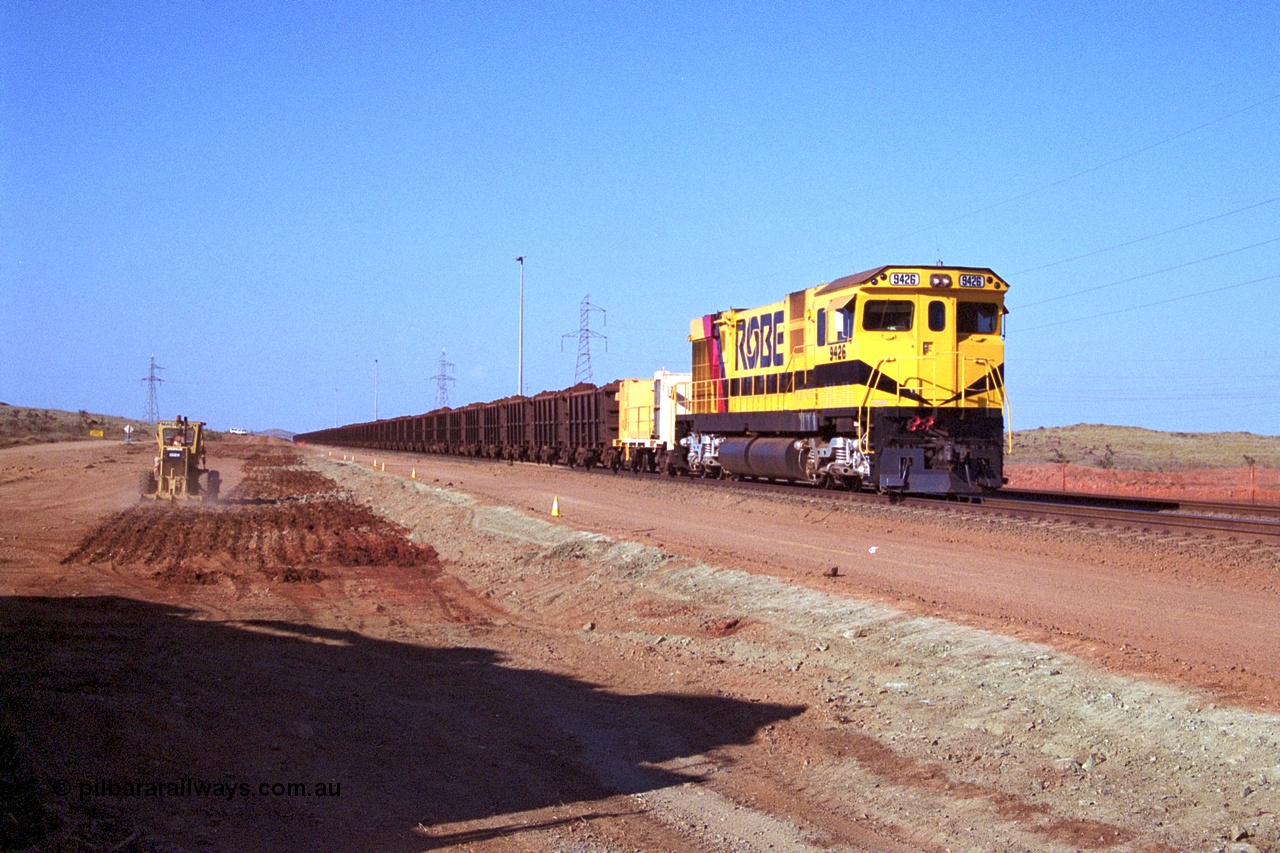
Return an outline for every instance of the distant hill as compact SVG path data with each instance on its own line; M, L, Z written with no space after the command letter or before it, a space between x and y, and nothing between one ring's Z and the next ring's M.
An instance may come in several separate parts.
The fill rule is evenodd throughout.
M109 415L14 406L0 402L0 448L29 444L97 439L124 440L126 426L134 427L133 441L154 442L155 425L145 421ZM292 441L294 433L273 428L255 434ZM224 439L224 432L207 428L206 434L211 441ZM101 431L101 436L93 435L94 431Z
M1254 459L1258 466L1280 469L1280 437L1259 435L1245 432L1213 433L1164 432L1135 427L1078 424L1073 426L1014 431L1014 452L1006 457L1006 464L1070 463L1076 465L1151 471L1174 471L1213 468L1234 468L1248 465L1246 457Z
M73 412L16 406L0 403L0 448L26 444L97 439L93 432L101 431L101 438L124 441L126 425L134 428L134 440L150 440L155 426L143 421L116 416L90 413L85 411Z

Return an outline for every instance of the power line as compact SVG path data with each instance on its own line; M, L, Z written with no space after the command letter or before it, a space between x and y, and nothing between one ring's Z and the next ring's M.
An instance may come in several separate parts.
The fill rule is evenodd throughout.
M591 304L587 293L580 304L580 328L576 335L578 342L577 361L575 369L575 383L593 382L590 347L590 342L593 338L605 340L607 349L607 337L590 329L590 316L592 312L598 312L605 316L605 309ZM563 350L563 339L575 337L573 333L562 335L562 352ZM607 325L607 315L605 321Z
M1148 152L1199 131L1280 99L1280 94L1275 94L1193 127L1106 161L1034 188L945 220L934 222L919 228L867 246L865 250L877 249L902 239L918 235L943 226L952 224L1032 196ZM739 284L769 279L834 261L848 259L851 254L848 250L810 262L804 265L776 271L769 274L736 280L733 284Z
M449 370L457 366L447 361L446 356L446 351L442 348L437 376L428 377L436 381L436 408L444 408L448 406L448 382L457 382L454 377L449 375Z
M1280 94L1275 94L1229 113L1112 159L1085 169L1030 190L921 229L899 236L894 240L918 234L938 226L952 224L972 216L1021 200L1140 155L1258 107L1280 99Z
M157 386L165 381L156 372L165 369L155 363L154 353L150 358L149 375L139 380L147 385L147 396L144 420L151 423L156 423L159 419L159 412Z
M1099 285L1019 306L1019 310L1024 310L1068 298L1173 271L1196 265L1280 241L1279 237L1246 246L1234 249L1158 270Z
M1189 371L1174 373L1167 371L1160 372L1148 371L1140 372L1128 370L1129 359L1124 359L1126 369L1122 373L1096 365L1088 369L1069 369L1066 364L1061 371L1045 370L1026 373L1034 376L1037 381L1051 381L1056 383L1071 380L1105 381L1107 388L1119 388L1128 384L1137 385L1147 385L1153 382L1165 381L1170 375L1176 375L1181 386L1191 389L1202 387L1210 390L1219 388L1235 379L1232 375L1216 371L1207 371L1201 376L1189 377ZM1280 381L1280 374L1248 372L1247 376L1251 384L1265 382L1272 383ZM1114 362L1118 354L1113 350L1111 354Z
M1267 200L1231 211L1135 239L1061 260L1022 270L1011 273L1010 277L1018 276L1101 254L1174 233L1251 210L1279 201L1280 197L1275 197Z
M1173 364L1206 363L1218 364L1229 363L1255 363L1264 362L1270 365L1275 363L1275 355L1237 356L1225 356L1185 357L1179 355L1170 357L1152 358L1135 357L1126 359L1126 364ZM1073 365L1084 363L1094 363L1105 365L1108 370L1114 367L1114 357L1109 354L1092 357L1075 355L1072 360ZM1033 356L1019 356L1018 361L1020 365L1049 364L1060 367L1064 365L1060 357L1040 358Z
M1062 320L1020 330L1021 333L1104 317L1167 304L1192 298L1227 291L1262 282L1280 278L1280 273L1226 286L1200 291L1166 299L1128 307L1083 317Z
M1109 388L1103 393L1085 390L1073 392L1069 391L1049 394L1023 391L1018 398L1024 402L1081 402L1104 403L1151 402L1174 402L1216 400L1225 400L1230 401L1255 399L1258 395L1255 391L1247 390L1210 392L1191 394L1164 394L1147 391L1129 393L1119 389Z

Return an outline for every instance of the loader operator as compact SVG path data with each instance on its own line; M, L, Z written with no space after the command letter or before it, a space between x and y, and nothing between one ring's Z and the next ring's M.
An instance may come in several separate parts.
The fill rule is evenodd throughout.
M185 436L187 429L187 419L183 416L179 415L176 419L176 423L179 425L179 429L175 434L172 441L173 446L178 447L183 446L185 442Z

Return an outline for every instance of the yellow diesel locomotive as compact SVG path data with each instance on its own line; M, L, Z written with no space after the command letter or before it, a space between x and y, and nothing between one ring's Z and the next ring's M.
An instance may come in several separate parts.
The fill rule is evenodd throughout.
M1008 403L1004 383L1004 299L1009 285L987 268L884 266L790 294L778 302L751 309L729 309L691 321L692 379L688 393L688 413L678 417L679 457L675 464L693 474L800 481L831 486L933 494L970 494L998 488L1003 483L1002 462Z

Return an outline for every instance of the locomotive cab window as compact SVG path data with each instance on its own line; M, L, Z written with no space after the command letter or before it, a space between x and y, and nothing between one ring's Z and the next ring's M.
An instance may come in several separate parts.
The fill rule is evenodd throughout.
M914 312L914 302L907 300L869 300L864 304L863 317L863 329L869 331L908 331L912 329Z
M853 327L854 317L851 300L849 306L835 309L832 315L836 343L847 341L853 337Z
M996 334L1000 309L996 303L978 302L960 302L957 306L957 332L961 334Z
M928 326L930 331L937 332L944 331L946 326L946 305L943 301L937 300L932 300L928 306Z

